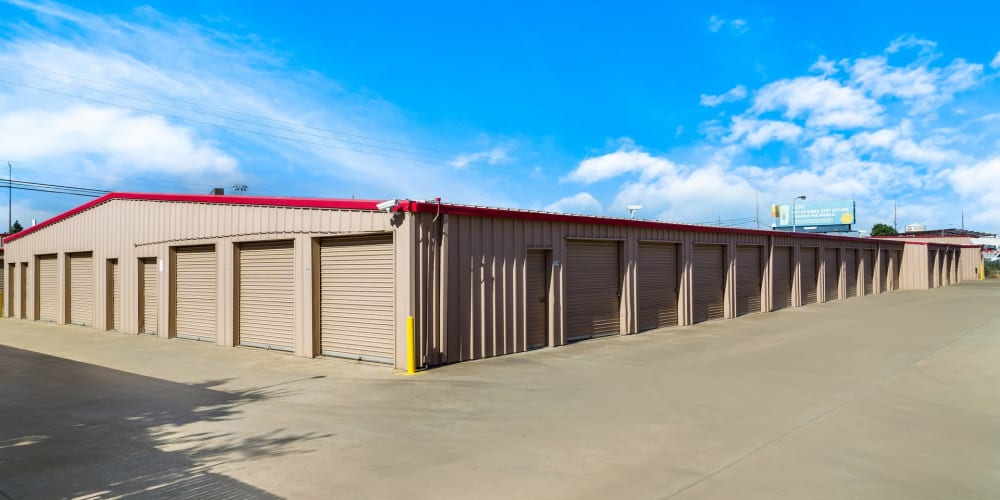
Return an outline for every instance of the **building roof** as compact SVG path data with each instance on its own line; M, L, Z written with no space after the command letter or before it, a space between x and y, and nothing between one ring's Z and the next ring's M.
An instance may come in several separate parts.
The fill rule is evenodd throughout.
M796 236L806 238L818 238L848 241L857 241L866 238L812 233L790 233L786 231L763 230L674 223L661 221L557 213L540 211L442 203L438 200L420 201L403 199L395 200L395 205L391 210L401 212L446 214L572 223L599 224L699 232L784 236ZM11 242L90 209L113 200L132 200L264 206L376 211L381 200L244 196L240 195L198 195L112 192L3 239L4 243Z
M973 238L988 237L995 237L995 234L985 233L963 229L953 228L940 229L916 231L901 233L892 237L968 237Z

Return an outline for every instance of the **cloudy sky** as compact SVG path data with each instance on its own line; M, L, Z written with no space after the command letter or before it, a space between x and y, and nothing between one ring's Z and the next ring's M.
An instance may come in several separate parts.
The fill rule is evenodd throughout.
M762 223L770 225L768 205L804 195L811 200L856 200L859 230L892 220L897 206L898 223L951 227L964 226L985 231L1000 230L1000 31L995 30L1000 4L952 2L946 13L937 2L841 2L818 8L813 3L655 2L620 5L549 2L349 2L287 3L213 0L137 3L115 1L60 3L0 0L0 160L12 162L14 180L122 191L206 193L212 188L243 184L255 195L425 199L437 197L461 203L625 216L628 204L642 204L641 218L752 227L757 199ZM14 219L39 221L86 201L82 197L14 190Z

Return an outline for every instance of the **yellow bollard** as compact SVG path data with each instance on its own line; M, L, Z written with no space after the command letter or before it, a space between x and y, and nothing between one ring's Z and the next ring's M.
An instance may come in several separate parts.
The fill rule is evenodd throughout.
M414 318L408 315L407 320L407 375L415 375L416 361L414 331Z

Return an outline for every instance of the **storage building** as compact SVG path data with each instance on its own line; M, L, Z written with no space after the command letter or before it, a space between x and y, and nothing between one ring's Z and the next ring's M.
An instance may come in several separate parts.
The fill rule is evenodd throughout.
M418 367L503 355L605 335L619 335L907 289L921 289L958 283L962 266L973 266L979 254L961 246L673 224L660 222L479 207L411 200L376 201L238 196L112 193L5 239L5 316L238 346L281 350L308 357L330 356L384 363L400 368L407 366L406 319L413 317Z

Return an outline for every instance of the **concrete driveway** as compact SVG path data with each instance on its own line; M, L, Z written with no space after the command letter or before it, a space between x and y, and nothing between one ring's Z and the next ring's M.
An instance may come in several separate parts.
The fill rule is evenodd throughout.
M12 320L0 320L0 497L19 499L78 497L343 498L991 498L1000 488L1000 285L990 281L921 292L902 292L629 336L444 367L408 379L381 367L331 360L310 360L269 352Z

